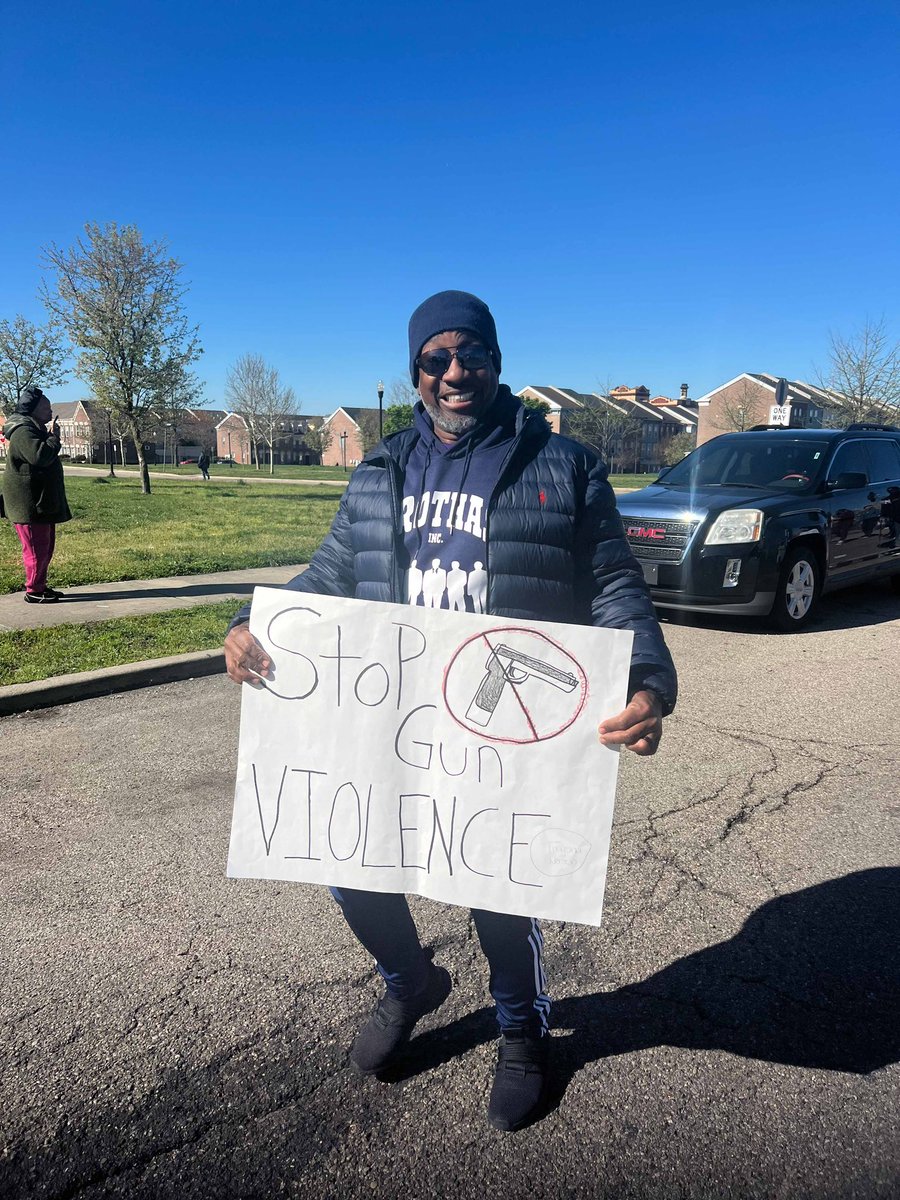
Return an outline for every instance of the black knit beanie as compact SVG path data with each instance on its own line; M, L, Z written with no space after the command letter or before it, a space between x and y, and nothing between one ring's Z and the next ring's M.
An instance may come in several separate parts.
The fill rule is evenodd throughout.
M29 386L21 390L19 394L19 398L15 408L15 412L22 415L30 416L41 400L45 398L44 394L38 386Z
M425 343L438 334L448 331L464 330L476 334L490 351L498 374L501 368L501 356L494 319L487 305L474 295L463 291L447 290L436 294L425 300L413 313L409 323L409 366L413 385L418 385L418 369L415 361Z

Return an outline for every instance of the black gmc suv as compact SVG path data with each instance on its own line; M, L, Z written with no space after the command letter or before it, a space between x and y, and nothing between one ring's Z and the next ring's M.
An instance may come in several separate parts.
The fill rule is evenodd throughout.
M768 617L778 630L796 630L809 620L821 593L878 577L889 577L895 590L900 591L900 428L856 423L842 430L757 427L745 432L722 435L698 447L676 466L664 470L654 484L618 499L630 547L641 564L656 606L701 612Z

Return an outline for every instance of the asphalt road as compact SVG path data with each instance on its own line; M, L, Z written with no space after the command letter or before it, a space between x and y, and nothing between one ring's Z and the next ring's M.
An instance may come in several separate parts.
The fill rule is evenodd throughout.
M483 1120L494 1055L484 967L464 910L415 901L420 928L456 982L445 1008L427 1019L394 1083L358 1079L345 1068L346 1046L377 992L373 975L326 893L312 887L226 880L224 873L239 711L239 691L220 676L88 701L0 720L0 944L5 961L0 999L0 1193L5 1197L495 1197L894 1197L900 1188L896 1131L900 1048L898 983L900 602L886 588L837 596L806 635L775 636L723 621L665 625L681 673L683 697L655 760L624 759L603 929L547 923L547 961L554 998L556 1073L551 1112L520 1135L495 1134Z

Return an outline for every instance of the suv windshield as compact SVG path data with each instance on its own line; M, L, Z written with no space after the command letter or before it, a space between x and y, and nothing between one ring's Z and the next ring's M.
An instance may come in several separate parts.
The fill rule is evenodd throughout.
M786 440L782 435L762 436L750 433L713 439L699 447L664 475L662 482L667 486L741 486L762 488L799 489L806 488L817 475L826 456L828 441Z

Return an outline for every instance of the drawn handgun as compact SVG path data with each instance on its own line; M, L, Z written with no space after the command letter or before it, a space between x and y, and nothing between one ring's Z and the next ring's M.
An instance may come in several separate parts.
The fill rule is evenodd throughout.
M578 681L573 675L504 645L496 647L492 647L486 663L486 672L466 713L467 719L481 726L487 726L492 718L507 683L522 684L531 676L570 693L577 685Z

